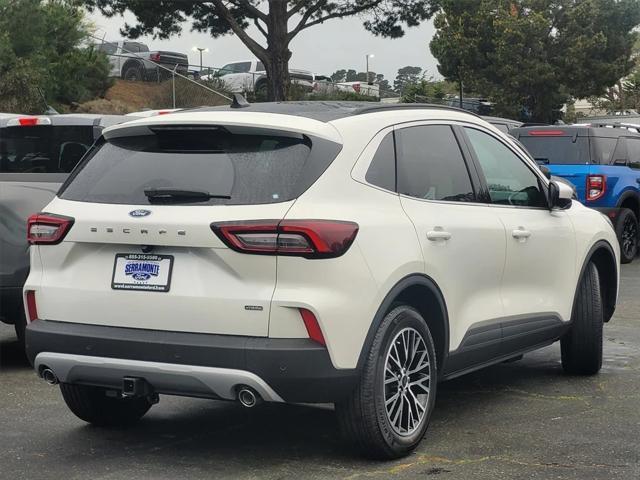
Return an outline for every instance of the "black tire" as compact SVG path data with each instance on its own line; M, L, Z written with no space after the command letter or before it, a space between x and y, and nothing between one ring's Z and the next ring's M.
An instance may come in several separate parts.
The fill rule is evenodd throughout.
M127 426L139 420L150 408L153 404L145 397L123 398L116 396L107 396L107 390L100 387L61 383L60 389L67 406L77 417L86 422L99 426Z
M570 329L561 339L561 347L562 365L565 372L574 375L594 375L601 369L603 354L603 308L600 288L599 273L596 266L590 262L585 270L583 277L580 282L578 293L572 316L572 323Z
M621 209L616 222L616 234L620 245L621 255L621 263L626 264L632 262L638 253L638 243L639 233L638 220L634 212L629 209L625 208Z
M349 442L368 457L378 459L391 459L405 456L415 449L425 435L434 406L437 386L437 368L434 344L429 328L420 314L414 309L408 306L398 306L386 315L375 336L365 362L359 383L350 397L336 405L336 411L341 430ZM391 413L387 413L385 399L394 392L397 384L399 395L402 381L385 386L387 356L397 335L407 329L412 329L421 335L425 349L429 365L422 373L429 372L428 392L422 417L412 432L402 435L397 432L388 416L397 414L399 407L394 411L394 406L398 403L391 403ZM415 357L403 364L410 372ZM406 398L410 395L415 399L425 394L414 394L410 391ZM414 377L409 376L407 381L413 381ZM405 381L405 388L411 388ZM405 405L401 395L400 402ZM400 422L404 416L400 413Z
M126 66L123 72L122 79L129 81L144 81L144 75L142 69L139 65L132 64Z

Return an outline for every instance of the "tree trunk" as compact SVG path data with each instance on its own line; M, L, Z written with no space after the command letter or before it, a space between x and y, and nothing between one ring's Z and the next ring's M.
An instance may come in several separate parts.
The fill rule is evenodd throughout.
M286 101L288 96L290 83L288 64L291 57L291 52L288 47L289 44L287 18L287 2L282 0L269 0L269 19L267 45L267 53L268 58L263 60L267 74L267 93L269 101Z

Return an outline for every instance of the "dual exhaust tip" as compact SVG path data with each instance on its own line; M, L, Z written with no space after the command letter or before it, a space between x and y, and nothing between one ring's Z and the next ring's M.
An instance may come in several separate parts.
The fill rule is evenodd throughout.
M262 399L260 395L252 388L247 386L240 386L238 389L237 399L241 405L247 408L252 408L261 403ZM41 370L41 376L44 381L51 385L55 385L59 383L59 380L51 368L44 366ZM125 378L125 390L129 387L128 395L134 395L140 389L134 388L136 386L133 381L131 386L127 384L127 380L132 381L133 379ZM140 379L134 379L136 380L142 380Z

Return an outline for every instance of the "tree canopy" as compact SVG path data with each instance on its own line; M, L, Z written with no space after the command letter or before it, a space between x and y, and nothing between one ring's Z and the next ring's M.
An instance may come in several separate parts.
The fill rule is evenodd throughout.
M0 111L27 113L42 113L46 108L46 104L60 105L86 101L104 93L109 85L109 64L105 56L87 48L85 43L88 37L88 26L84 20L82 10L62 0L22 0L18 1L0 0Z
M302 31L333 19L359 15L364 17L364 27L376 35L394 38L402 36L406 26L417 26L422 21L432 16L436 9L436 0L165 0L161 2L138 0L83 0L90 9L98 8L105 16L115 16L130 10L138 22L134 25L125 24L121 32L132 39L149 34L159 38L168 38L181 32L185 22L190 21L194 31L207 32L214 37L234 33L265 66L268 79L268 97L273 100L286 100L289 83L288 63L291 56L290 42ZM252 24L259 33L255 39L247 29Z
M632 70L631 51L637 35L633 30L640 22L640 2L636 0L440 0L441 8L435 19L436 34L430 45L431 51L440 63L439 71L447 80L462 82L465 86L492 98L499 114L538 121L552 121L559 108L570 99L601 95Z

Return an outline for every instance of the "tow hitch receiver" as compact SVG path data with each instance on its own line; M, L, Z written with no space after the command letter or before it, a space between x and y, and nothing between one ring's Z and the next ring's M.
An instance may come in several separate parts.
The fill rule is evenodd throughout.
M143 378L135 377L123 377L122 390L122 397L143 397L152 396L154 393L152 386Z

